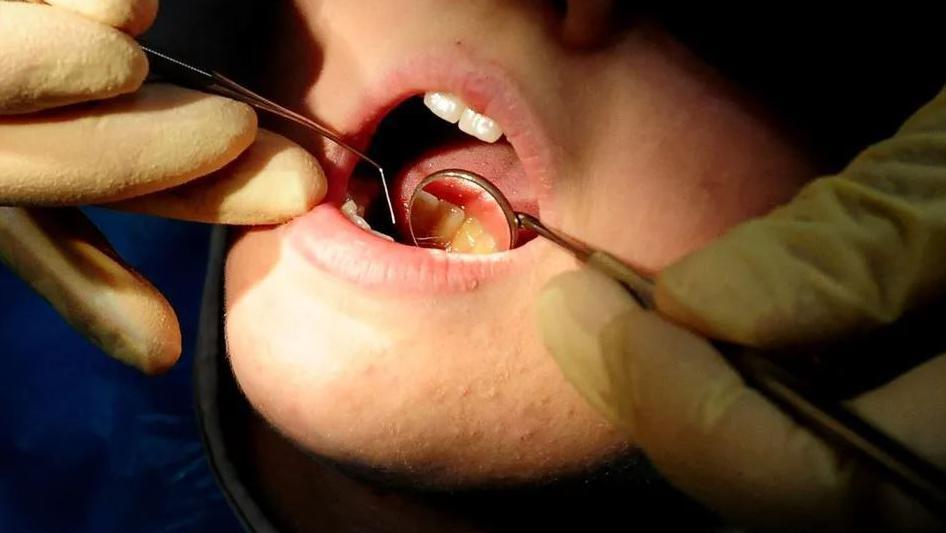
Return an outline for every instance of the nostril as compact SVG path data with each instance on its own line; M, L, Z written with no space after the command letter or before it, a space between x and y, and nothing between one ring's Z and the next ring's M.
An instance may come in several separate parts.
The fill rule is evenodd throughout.
M568 0L550 0L549 4L551 5L552 9L562 17L566 15L568 8Z
M610 38L614 31L622 21L615 19L616 15L621 15L614 0L565 0L556 3L561 5L564 15L562 27L562 40L567 46L577 48L590 48L601 44Z

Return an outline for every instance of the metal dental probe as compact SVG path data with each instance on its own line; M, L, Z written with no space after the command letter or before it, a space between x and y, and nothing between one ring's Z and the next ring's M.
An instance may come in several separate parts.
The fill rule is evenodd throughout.
M392 223L396 222L393 206L384 170L378 163L361 151L345 141L335 132L313 120L273 102L243 86L216 72L205 70L187 63L139 43L142 49L148 57L152 69L175 83L242 102L261 110L268 112L311 129L357 156L378 170Z

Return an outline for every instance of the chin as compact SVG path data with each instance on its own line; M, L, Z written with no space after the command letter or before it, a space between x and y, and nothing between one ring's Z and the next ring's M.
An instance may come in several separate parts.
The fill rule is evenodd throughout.
M325 272L292 242L300 220L285 227L245 232L234 241L227 262L227 307L226 330L229 357L236 379L252 405L279 430L306 449L337 461L416 478L435 485L517 483L584 470L609 460L628 449L627 440L586 405L568 385L538 339L532 325L532 303L544 280L573 265L570 258L538 241L516 251L522 256L487 281L458 287L449 286L436 296L386 291L360 285Z

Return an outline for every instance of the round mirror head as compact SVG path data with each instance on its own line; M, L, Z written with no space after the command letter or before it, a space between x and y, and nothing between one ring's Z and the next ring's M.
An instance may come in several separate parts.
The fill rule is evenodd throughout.
M456 253L486 254L509 250L515 246L517 233L516 216L508 201L496 187L482 176L466 170L449 169L439 171L424 178L413 191L408 208L408 224L412 239L416 245L429 248L437 248Z

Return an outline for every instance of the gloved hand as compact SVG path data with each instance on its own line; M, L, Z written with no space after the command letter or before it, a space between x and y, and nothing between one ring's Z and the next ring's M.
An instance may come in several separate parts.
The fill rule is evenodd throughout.
M656 313L641 311L616 283L588 270L563 274L549 283L538 301L538 320L545 342L569 381L597 408L630 434L668 479L707 504L738 521L783 529L866 526L869 530L884 530L883 524L935 527L918 507L888 485L877 484L746 385L704 338L690 332L761 348L856 334L864 328L895 322L906 311L946 296L946 89L902 126L894 137L866 149L840 174L812 181L789 204L760 219L738 226L713 244L662 271L657 279ZM940 466L946 465L946 354L941 354L890 382L855 399L852 405L860 414Z
M94 204L189 220L233 224L272 224L305 212L323 197L327 186L321 168L310 154L283 137L257 129L256 115L249 106L231 100L168 85L143 84L148 72L147 58L131 36L145 31L155 18L158 0L47 0L46 4L0 1L0 207L0 236L0 259L44 296L64 318L109 354L145 372L159 372L174 364L180 353L180 330L173 310L157 290L121 261L87 219L71 205Z

